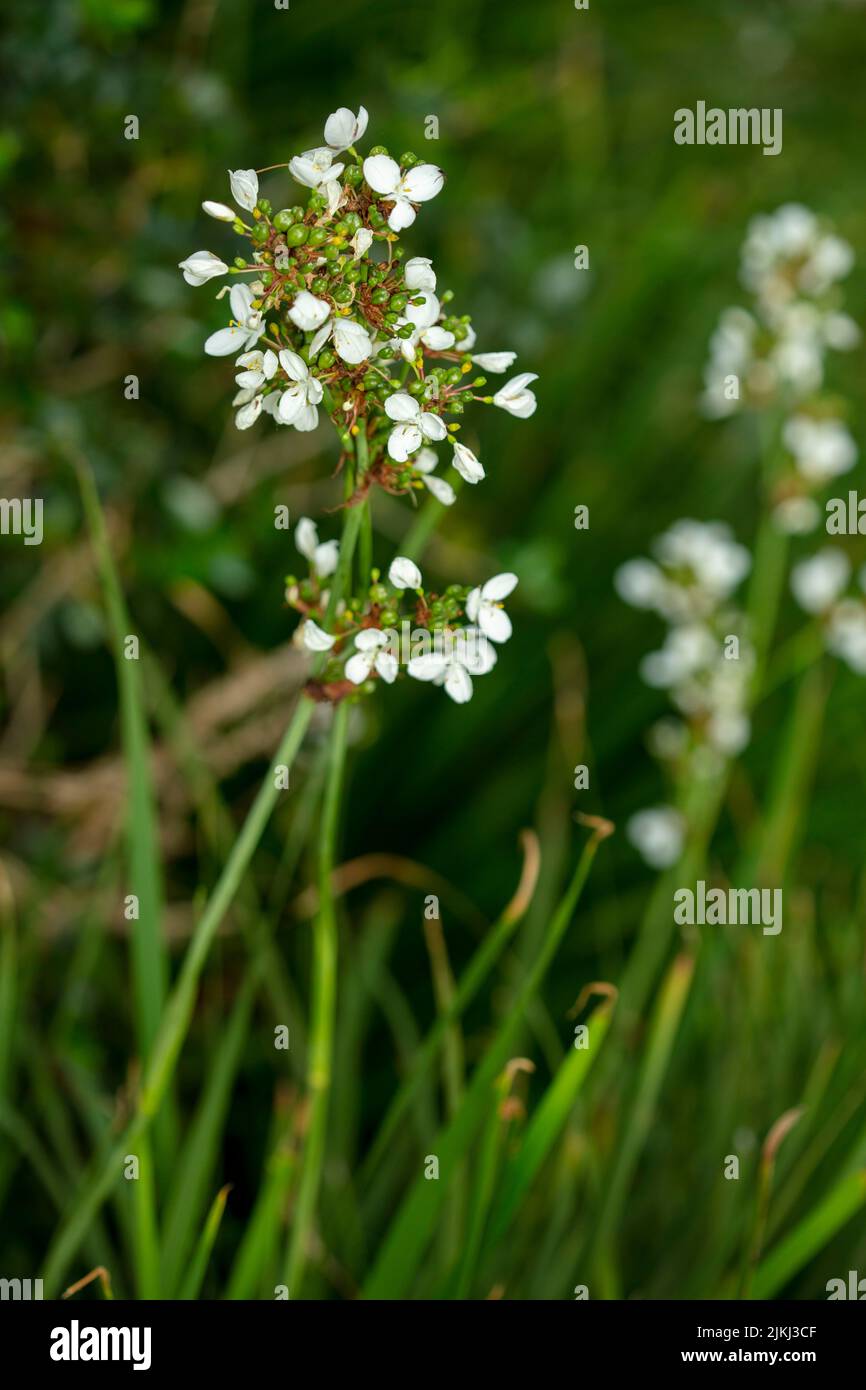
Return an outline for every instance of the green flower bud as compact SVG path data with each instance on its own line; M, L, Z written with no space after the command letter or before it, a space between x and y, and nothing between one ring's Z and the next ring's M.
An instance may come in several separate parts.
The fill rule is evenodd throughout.
M342 219L342 224L350 234L358 230L362 225L362 218L355 212L347 212Z
M369 592L369 596L372 602L378 604L382 604L388 599L388 590L384 585L374 582L371 586Z
M297 247L304 244L307 240L309 234L309 230L304 224L300 223L290 227L286 233L286 241L288 245Z
M234 266L239 269L245 268L247 263L244 258L240 257L236 257L233 262Z
M273 281L273 273L270 271L266 271L260 276L263 286L270 286Z
M344 274L344 278L348 284L356 284L361 280L362 272L361 268L356 262L346 267Z
M335 361L335 355L328 349L320 353L318 357L318 365L321 369L326 370L332 367Z
M420 162L418 158L413 152L409 151L410 152L405 152L400 156L399 163L402 168L411 168Z
M274 219L274 225L277 230L284 232L288 230L297 219L294 217L294 209L282 209L276 215Z
M326 260L331 261L329 262L335 261L339 258L340 252L338 247L332 244L327 244L322 247L322 253Z
M464 402L459 398L449 401L447 407L448 411L456 414L460 414L464 413Z
M311 292L315 295L323 295L328 289L329 285L329 281L323 277L320 276L313 279L310 286Z
M385 290L380 288L373 291L370 296L372 304L379 305L383 305L388 302L389 298L388 292Z
M351 165L344 171L343 180L351 186L355 187L363 181L363 173L362 168L358 165Z
M269 232L269 227L265 224L260 222L253 225L251 235L253 240L261 245L268 240Z
M258 201L257 206L265 216L270 216L272 209L271 202L266 198L260 198Z
M388 152L387 148L381 145L373 146L369 153L370 157L380 155L388 156Z
M403 340L407 340L411 338L413 334L413 327L409 324L401 325L397 330L397 336Z
M342 305L346 305L352 302L353 294L351 287L347 285L343 285L334 290L333 296L336 302Z
M379 212L377 208L371 207L368 214L370 225L373 229L378 230L385 226L386 220L384 216Z
M400 313L406 306L408 302L408 298L405 294L399 293L391 296L389 302L389 308L396 313Z
M329 234L327 227L315 226L310 229L308 237L308 244L312 246L319 246L328 240Z
M398 621L398 613L393 609L388 608L381 611L380 616L380 620L383 627L394 627Z

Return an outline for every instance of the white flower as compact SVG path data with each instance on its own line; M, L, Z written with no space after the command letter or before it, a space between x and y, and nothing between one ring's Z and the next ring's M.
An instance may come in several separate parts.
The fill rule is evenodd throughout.
M415 221L416 213L413 204L428 201L439 193L444 183L444 175L438 167L432 164L419 164L402 174L397 162L384 154L365 158L363 165L364 176L370 188L381 195L393 200L393 206L388 218L388 225L392 231L399 231L411 225Z
M325 142L334 152L338 153L350 147L363 137L368 125L368 111L361 105L356 117L349 108L342 107L327 117L324 129Z
M392 341L392 348L398 348L407 362L412 362L416 355L418 342L422 343L432 351L443 351L452 347L455 341L453 333L436 325L442 308L438 299L431 291L422 291L414 297L424 299L421 305L408 304L404 315L398 320L397 327L409 326L412 330L411 336L407 338L395 337Z
M229 299L232 314L235 321L234 325L217 331L208 337L204 346L204 353L215 356L224 356L248 349L254 346L265 330L261 312L253 309L253 295L249 285L235 284L231 289Z
M187 284L198 287L204 284L211 279L228 273L228 266L214 254L206 250L201 250L192 254L184 261L178 264L183 273L183 277Z
M400 590L419 590L422 586L422 574L417 566L409 557L397 556L391 563L388 574L389 582L396 588Z
M797 415L786 422L783 433L784 442L794 456L798 470L809 482L821 484L849 471L857 461L858 451L853 436L841 421L834 419L817 420L805 415Z
M453 487L444 479L434 475L438 460L434 450L424 446L413 460L413 466L417 472L421 474L423 484L439 502L446 506L452 505L456 499L456 494Z
M363 227L358 229L352 239L351 244L353 251L353 259L357 260L363 257L368 250L374 239L373 231Z
M242 388L257 388L273 377L277 369L278 361L276 354L269 349L263 351L255 350L242 354L237 360L236 365L244 369L235 376L236 383Z
M336 317L321 328L314 338L310 346L311 356L315 356L321 349L329 338L333 337L335 350L342 359L351 365L357 365L370 357L373 351L373 341L365 328L353 320L340 317Z
M676 686L696 676L716 659L719 650L717 641L707 628L699 624L688 624L673 628L668 633L661 649L646 655L640 663L640 673L646 683L655 688L668 688Z
M258 178L254 169L229 171L231 193L238 206L247 211L252 212L255 208L258 200L259 192Z
M288 312L289 317L296 326L305 332L315 331L329 318L331 311L329 304L313 295L307 290L301 290L295 298Z
M485 371L500 373L507 371L513 365L517 355L515 351L501 351L472 355L471 361Z
M227 205L219 202L204 200L201 205L206 214L216 220L227 222L234 222L237 215L233 209Z
M344 676L354 684L359 685L369 678L374 669L389 685L395 680L398 672L398 664L396 656L390 651L384 650L389 644L389 637L380 629L368 628L359 632L355 638L356 653L347 660Z
M536 411L537 402L534 392L527 389L530 382L537 380L537 373L522 373L508 381L493 397L493 404L507 411L518 418L528 418Z
M621 598L632 607L660 611L668 583L661 569L651 560L643 558L636 558L622 564L614 573L614 585Z
M507 614L502 607L502 602L514 589L518 583L518 577L510 572L504 572L492 578L479 588L470 591L466 603L466 613L471 623L476 624L487 638L498 643L506 642L512 634L512 624Z
M452 462L457 472L467 483L476 484L485 477L485 472L480 461L468 447L457 441L453 441L454 452Z
M321 578L327 578L336 571L339 555L339 542L333 539L320 544L316 525L310 518L300 517L295 532L295 543L298 550L309 562L311 569Z
M436 291L436 275L432 267L432 261L426 257L414 257L406 261L404 267L404 279L407 288L411 290L425 290Z
M344 163L334 163L333 152L325 146L307 151L291 160L288 166L290 174L299 183L304 186L317 189L323 184L329 184L338 180L345 167Z
M750 551L735 541L729 527L723 523L704 523L689 519L680 519L655 541L653 548L658 559L666 566L674 570L686 569L691 571L697 584L713 602L719 602L733 592L752 567Z
M388 453L396 462L406 462L410 456L426 439L431 442L440 441L446 437L447 432L444 422L435 414L422 412L419 402L406 392L396 392L385 400L385 411L389 418L397 422L389 437L388 444Z
M791 587L796 600L805 611L815 614L823 612L832 607L847 585L851 574L851 565L843 551L828 547L794 566L791 573Z
M472 677L488 673L496 663L496 650L478 629L466 628L453 633L437 634L439 641L438 649L411 659L406 668L411 677L443 686L451 699L458 703L465 703L471 698L473 691Z
M673 866L680 859L685 839L685 826L680 813L670 806L658 806L640 811L631 816L626 824L626 836L652 868L660 870Z
M299 355L290 350L284 349L279 352L279 362L289 378L290 385L280 396L276 411L277 417L282 423L294 425L301 432L314 430L318 422L317 406L322 398L323 390L320 382L312 376L307 365Z
M303 644L307 649L313 652L323 652L332 648L337 639L336 636L328 634L311 619L307 619L304 623L302 628Z
M858 675L866 675L866 608L862 603L852 599L847 599L840 602L834 609L830 617L827 630L827 646L830 651L845 661Z
M332 318L329 304L304 289L298 293L288 313L293 323L304 332L316 332L309 349L311 357L316 356L327 340L333 336L335 349L340 357L349 364L356 365L368 358L373 350L373 343L367 330L353 320L340 317Z

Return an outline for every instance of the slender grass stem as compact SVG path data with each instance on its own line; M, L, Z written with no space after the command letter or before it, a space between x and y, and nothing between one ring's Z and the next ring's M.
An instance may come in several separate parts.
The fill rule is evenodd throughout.
M308 1084L311 1098L309 1124L304 1151L296 1208L287 1258L285 1281L291 1293L299 1292L303 1279L309 1238L321 1184L332 1073L336 1008L338 936L332 880L344 774L349 707L344 703L337 706L332 730L318 856L319 909L313 927L313 1002L309 1044Z

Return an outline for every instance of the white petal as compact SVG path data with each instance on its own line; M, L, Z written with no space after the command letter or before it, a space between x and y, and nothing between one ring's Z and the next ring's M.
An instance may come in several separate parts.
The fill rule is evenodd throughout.
M303 156L295 156L289 163L288 168L289 172L294 179L303 186L317 188L323 177L323 171L315 165L312 160Z
M349 658L344 669L345 677L354 684L359 685L368 679L373 667L374 659L370 653L357 652Z
M481 589L476 587L468 594L465 607L466 615L472 623L476 624L481 601Z
M359 650L368 652L375 651L388 644L388 636L381 629L373 628L365 628L355 635L355 647Z
M441 169L433 164L428 163L418 165L409 170L402 180L401 190L412 202L423 202L433 198L441 191L444 183L444 175Z
M205 213L216 220L226 222L234 222L237 215L231 207L222 203L206 200L201 205Z
M449 665L445 678L444 687L449 696L458 704L465 703L471 699L473 692L472 681L465 667L453 660Z
M229 171L231 191L236 203L242 208L251 212L255 209L258 198L259 187L257 174L253 168L245 170Z
M249 286L242 283L238 283L232 286L229 295L229 301L232 315L238 324L243 325L247 324L253 312L252 305L254 296Z
M359 228L352 239L351 243L353 250L353 259L359 259L364 256L372 243L374 238L372 231L366 228Z
M328 650L333 647L337 637L328 634L311 619L307 619L303 626L303 643L308 650L319 652Z
M435 475L431 476L424 475L422 479L424 484L437 501L446 506L451 506L456 500L456 494L451 484Z
M236 427L240 430L244 430L252 426L258 418L262 409L262 396L256 396L252 401L242 407L237 413L235 419Z
M397 198L388 219L388 225L391 230L398 232L408 227L414 223L416 216L415 210L407 199Z
M184 280L189 284L197 287L202 285L212 278L228 273L228 266L212 253L206 250L202 250L194 253L185 260L179 263L179 267L182 271Z
M235 353L245 345L248 336L245 330L235 327L229 327L217 331L208 337L204 345L204 350L207 355L218 356L227 356Z
M417 657L411 658L407 665L407 672L411 677L424 681L431 681L436 679L444 673L448 664L443 654L436 652L429 652Z
M503 572L493 577L485 583L482 589L482 596L486 601L498 602L503 600L510 595L517 586L519 582L518 576L511 572Z
M472 362L483 370L496 373L504 372L512 366L517 356L516 352L510 351L502 351L475 355L471 357Z
M434 351L444 351L449 349L454 345L455 337L453 333L435 325L423 332L422 339L426 346Z
M289 317L297 327L306 332L315 330L321 327L330 314L330 307L327 302L313 295L308 290L302 290L297 295L289 311Z
M391 420L398 422L408 422L417 421L420 415L420 407L417 401L406 392L399 391L389 396L385 402L385 412Z
M433 449L425 446L419 452L413 463L413 465L417 471L423 474L431 473L436 467L438 463L437 455Z
M405 262L404 277L407 288L414 290L436 290L436 277L430 258L424 257L414 257Z
M312 519L305 517L301 517L298 522L295 531L294 539L296 547L300 554L309 560L313 560L318 542L318 533L316 525Z
M300 383L294 382L280 396L277 413L282 422L288 424L294 423L307 403L305 393Z
M426 439L436 442L446 439L447 431L444 421L437 415L430 413L422 413L419 422L421 430Z
M309 376L308 366L299 355L290 349L282 349L279 353L279 361L280 365L292 381L305 384Z
M436 295L429 291L424 291L414 297L423 300L420 305L408 304L406 311L406 320L419 330L425 330L435 323L439 316L441 309L440 302Z
M398 662L396 656L391 652L385 651L381 651L376 657L374 662L375 668L383 680L388 684L393 683L398 673Z
M471 450L461 443L454 441L454 447L453 464L456 470L465 481L471 484L476 484L485 477L485 472L480 462Z
M305 404L292 422L296 430L303 432L308 432L314 430L318 424L318 411L315 405Z
M376 192L383 195L393 194L400 181L400 169L396 162L388 156L382 155L377 155L366 158L363 163L363 169L364 177L369 186Z
M339 542L335 540L330 540L316 546L313 563L318 576L325 578L335 573L339 557Z
M388 452L391 458L398 462L406 462L413 451L419 447L424 440L420 428L414 424L399 424L392 430L388 440Z
M334 345L339 356L348 363L356 365L367 359L371 355L373 344L368 332L359 324L351 320L335 319L333 329Z
M488 673L495 666L497 659L496 649L477 628L464 628L457 633L455 639L455 655L458 660L473 675L480 675Z
M478 623L485 636L496 642L505 642L512 636L512 625L507 613L503 610L488 603L482 602L478 616Z
M357 118L349 108L342 107L328 117L324 129L324 137L327 145L336 151L341 151L356 143L363 135L367 127L368 114L363 106L360 106Z
M422 586L422 577L421 572L417 565L408 557L398 556L392 561L388 574L389 582L396 588L403 590L409 589L416 590Z

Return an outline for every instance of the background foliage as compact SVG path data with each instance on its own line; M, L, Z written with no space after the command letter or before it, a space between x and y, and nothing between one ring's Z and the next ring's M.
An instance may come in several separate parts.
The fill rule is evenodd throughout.
M866 52L863 9L850 4L596 0L582 13L564 1L295 4L281 12L264 0L57 0L14 10L6 35L0 156L6 284L2 295L4 496L44 496L47 534L41 549L2 539L4 729L0 749L5 919L0 1034L0 1269L34 1272L83 1170L136 1080L123 903L125 786L107 621L73 465L86 458L97 479L132 621L163 672L148 679L169 937L182 941L223 857L213 794L165 737L166 703L178 702L237 825L262 775L302 677L281 592L298 556L272 522L274 504L321 519L341 497L325 437L233 428L226 363L203 357L203 338L224 319L211 294L185 286L175 264L200 245L225 255L233 237L198 211L202 198L226 198L226 168L273 165L318 142L324 116L339 105L369 107L374 141L436 160L449 181L406 238L474 317L481 349L517 348L520 369L538 371L539 410L528 423L477 411L464 437L483 454L488 479L462 496L424 558L424 573L448 583L515 569L514 638L464 709L409 681L379 695L355 721L341 859L364 860L344 904L344 1029L319 1252L309 1293L349 1297L364 1280L394 1203L429 1151L442 1094L430 1086L388 1161L383 1197L358 1196L358 1170L400 1073L436 1013L421 914L424 893L441 892L444 930L455 975L513 891L519 872L518 831L534 826L542 841L542 876L513 954L466 1018L465 1057L471 1069L538 947L576 852L575 808L623 821L665 794L643 736L664 700L638 681L638 659L661 635L613 594L612 571L678 516L726 519L749 545L758 520L757 437L749 422L707 423L696 408L708 337L723 306L738 301L737 255L748 218L794 198L831 218L861 258L846 287L849 312L866 324L861 75ZM654 1096L645 1071L653 998L620 1024L618 1063L597 1074L522 1204L513 1248L487 1251L470 1292L560 1298L585 1281L593 1294L677 1297L730 1293L755 1228L760 1144L783 1111L808 1104L784 1150L766 1239L781 1239L866 1161L863 1008L865 705L862 681L839 669L812 773L785 803L791 822L787 927L771 953L739 934L703 956ZM278 944L293 1005L291 1051L275 1054L269 999L257 993L228 1105L198 1173L209 1194L233 1184L202 1292L224 1294L282 1116L298 1117L308 967L309 849L298 844L303 788L316 780L315 729L257 854L250 882ZM520 1043L538 1069L517 1086L531 1116L571 1042L569 1010L588 981L620 982L654 881L620 832L602 847L584 899ZM763 825L792 690L784 681L757 711L752 745L733 779L712 852L721 874ZM239 909L213 952L180 1071L177 1106L188 1124L237 1003L245 956ZM784 153L674 146L672 111L697 102L783 108ZM822 1297L826 1280L866 1262L862 1215L799 1260L782 1288L792 1297ZM137 1260L121 1211L110 1210L69 1279L112 1250L118 1291L135 1289ZM834 359L832 380L863 440L862 350ZM376 523L395 550L411 519L407 501L376 496ZM401 1294L436 1293L449 1270L447 1251ZM281 170L262 183L276 208L292 201ZM465 1218L455 1201L436 1241L446 1244ZM739 1185L720 1178L727 1153L743 1156ZM591 791L573 792L573 766L590 765ZM591 270L573 269L577 243L590 246ZM574 506L589 505L590 530L574 531ZM422 139L426 115L439 117L439 142ZM123 398L128 373L140 377L140 401ZM782 639L798 625L789 600L781 618ZM141 122L138 142L122 138L128 113ZM254 1291L274 1286L273 1253Z

